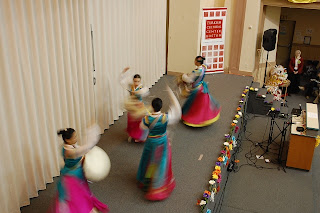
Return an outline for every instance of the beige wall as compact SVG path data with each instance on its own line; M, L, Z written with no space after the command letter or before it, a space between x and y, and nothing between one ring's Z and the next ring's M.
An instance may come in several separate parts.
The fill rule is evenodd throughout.
M216 1L218 0L200 0L201 8L208 7L215 7Z
M214 2L214 6L217 7L224 7L226 2L227 1L229 0L211 0Z
M202 24L202 16L201 12L202 8L206 8L215 7L215 0L200 0L200 11L198 19L199 23L198 21L198 31L197 48L197 52L199 55L201 51L200 47L202 46L200 45L201 43Z
M230 70L229 69L230 54L231 50L232 32L234 19L235 1L233 0L225 0L224 8L225 7L227 7L227 20L226 27L225 44L225 48L224 65L226 71ZM219 3L217 0L217 7L220 7L221 1Z
M311 45L320 45L320 11L318 10L295 9L290 8L282 8L281 13L281 15L282 19L296 21L295 30L293 41L293 43L295 43L302 44L303 42L304 36L311 36ZM313 29L311 33L306 30L311 29Z
M266 6L266 13L264 27L263 31L270 29L277 29L277 31L279 34L279 26L280 20L281 8L279 7ZM268 62L275 62L276 60L277 44L276 42L276 46L275 50L269 52L269 57ZM263 57L262 57L260 61L261 63L265 63L267 55L267 51L263 51ZM278 34L277 35L277 42L278 40ZM263 48L261 49L263 50Z
M253 72L255 69L255 58L257 51L255 50L262 48L256 46L258 29L259 23L260 10L261 2L254 0L247 0L246 14L243 35L241 54L240 65L240 70L247 72ZM281 8L277 7L266 6L266 11L265 18L264 27L263 31L270 29L279 29L279 27ZM275 62L276 58L276 49L269 52L269 57L268 62ZM266 58L268 53L262 49L262 55L260 58L260 63L265 63Z
M198 54L199 45L198 40L199 35L198 35L200 8L200 0L170 0L169 15L169 24L168 47L168 63L167 67L169 72L178 72L187 73L191 71L194 67L194 59Z
M167 67L169 72L175 72L188 73L195 67L194 62L194 57L200 54L201 26L201 13L202 8L209 7L228 7L227 16L227 21L226 40L225 49L229 47L230 39L229 32L231 32L231 19L232 13L229 9L231 10L234 0L170 0L169 14L168 59ZM228 67L228 51L226 51L225 60L225 67Z
M261 2L256 0L247 0L246 13L243 32L243 36L241 52L240 65L239 67L240 71L251 72L255 69L255 63L256 47L258 28L259 24L260 6Z

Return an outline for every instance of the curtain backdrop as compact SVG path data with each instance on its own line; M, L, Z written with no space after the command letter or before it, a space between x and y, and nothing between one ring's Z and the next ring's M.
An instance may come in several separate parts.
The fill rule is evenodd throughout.
M28 205L30 198L38 196L38 190L46 189L46 183L52 182L54 177L59 175L59 162L61 158L61 139L57 135L57 129L71 127L76 129L80 136L80 144L86 126L91 120L96 120L103 129L107 129L124 112L121 106L127 94L119 84L119 74L125 66L130 66L132 74L137 73L141 74L143 82L147 87L151 87L165 72L166 46L166 0L115 0L105 1L101 0L91 1L82 0L72 1L61 0L57 1L43 0L28 1L24 0L0 0L0 143L0 200L1 212L20 212L20 206ZM97 85L92 84L95 76ZM91 28L93 37L93 46L91 35Z

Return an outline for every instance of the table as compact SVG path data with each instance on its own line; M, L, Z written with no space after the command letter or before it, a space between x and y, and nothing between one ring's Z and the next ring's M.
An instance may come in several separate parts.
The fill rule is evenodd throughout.
M312 161L315 147L316 139L317 134L318 136L318 131L314 129L307 129L306 126L307 115L306 111L302 111L301 115L297 117L292 117L292 122L290 139L289 144L286 166L289 167L301 169L309 171L311 169ZM299 132L295 129L298 127L305 127L305 132Z

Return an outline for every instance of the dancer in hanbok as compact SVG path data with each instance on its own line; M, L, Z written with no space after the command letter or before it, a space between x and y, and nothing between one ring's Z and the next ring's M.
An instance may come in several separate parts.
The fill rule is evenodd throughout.
M143 117L146 114L140 112L146 110L142 101L142 97L145 97L148 93L148 88L143 87L141 83L141 77L139 74L135 74L132 78L127 71L131 68L127 67L123 70L120 76L120 83L126 90L130 92L130 96L126 102L125 107L127 111L127 132L129 136L128 138L128 142L134 141L135 142L143 142L146 137L145 132L140 128L140 124ZM137 113L137 111L141 111ZM138 115L143 114L140 116Z
M185 82L192 85L191 90L190 88L190 93L185 103L182 108L182 119L185 124L189 126L196 127L200 127L207 126L213 123L219 119L221 108L220 104L209 94L207 83L204 80L205 74L207 67L204 63L205 58L201 56L197 56L195 59L195 65L198 67L189 74L183 74L182 79Z
M84 213L101 212L105 213L109 211L107 205L99 201L91 192L84 174L83 167L84 155L92 149L98 142L100 138L100 129L98 125L94 125L87 130L87 144L80 146L77 145L77 134L75 130L71 128L67 128L59 131L58 134L62 136L64 143L62 153L65 164L61 171L61 176L57 184L58 192L54 205L50 208L48 212L53 213Z
M153 112L143 118L141 125L142 128L149 130L149 134L145 143L137 175L137 179L140 187L146 192L145 198L152 201L163 200L169 197L175 186L175 182L172 170L171 161L171 146L167 134L167 125L175 124L180 120L181 114L181 108L178 101L169 87L167 87L172 104L167 114L160 111L162 107L162 100L158 98L153 99L152 104Z

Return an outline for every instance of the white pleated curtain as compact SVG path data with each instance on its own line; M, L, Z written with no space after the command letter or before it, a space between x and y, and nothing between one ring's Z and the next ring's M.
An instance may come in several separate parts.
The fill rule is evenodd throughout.
M121 105L127 93L120 87L118 80L121 70L126 66L132 66L131 74L140 73L146 86L150 87L165 73L166 1L149 0L71 1L50 1L0 0L0 144L0 200L1 212L20 212L20 207L30 203L29 198L38 196L38 190L46 189L46 183L52 182L53 178L59 175L59 160L61 153L59 146L61 139L57 137L56 131L61 128L72 127L82 134L88 122L96 120L103 129L107 129L123 112ZM94 51L94 62L92 56L91 27L93 31ZM93 86L93 76L97 83ZM93 61L96 65L93 73Z
M142 75L142 82L145 86L150 87L165 73L166 63L166 0L122 0L102 1L93 1L90 5L90 17L92 25L95 60L95 76L97 80L95 88L96 93L95 98L97 109L97 118L103 118L99 120L99 124L106 129L122 114L122 105L124 97L129 94L119 85L119 75L125 66L130 66L130 75L138 74Z

